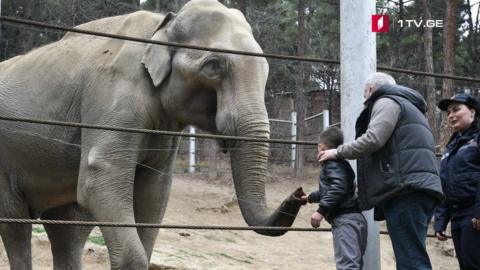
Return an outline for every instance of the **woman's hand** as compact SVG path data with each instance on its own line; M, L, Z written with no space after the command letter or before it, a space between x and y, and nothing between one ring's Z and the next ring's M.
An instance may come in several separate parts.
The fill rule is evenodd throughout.
M447 240L447 236L445 235L445 231L440 231L442 232L436 232L436 234L435 234L437 239L441 241L445 241Z
M473 228L478 231L480 231L480 219L474 218L473 217L472 222Z

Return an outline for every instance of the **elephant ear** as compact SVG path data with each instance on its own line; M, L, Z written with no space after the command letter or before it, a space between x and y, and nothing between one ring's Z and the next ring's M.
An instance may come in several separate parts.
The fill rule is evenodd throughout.
M171 71L171 60L172 56L168 46L154 44L150 44L146 46L143 54L142 63L147 70L152 80L156 88L161 84ZM168 42L168 38L166 32L166 26L175 16L175 14L170 12L165 17L161 23L157 27L152 39L153 40Z

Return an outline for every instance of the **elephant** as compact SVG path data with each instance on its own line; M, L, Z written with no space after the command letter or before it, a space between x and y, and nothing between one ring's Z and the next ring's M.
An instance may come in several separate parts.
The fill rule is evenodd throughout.
M181 131L189 124L214 134L269 139L269 125L264 96L269 67L265 58L179 48L85 35L69 32L62 39L0 63L0 115L102 125L156 130ZM0 121L0 218L31 218L132 223L160 223L164 215L172 182L173 166L179 144L178 136L126 132ZM82 29L168 42L262 53L243 14L237 10L227 8L215 0L191 0L176 13L161 14L145 11L95 20L76 27ZM249 226L291 226L299 210L299 190L272 212L266 205L265 180L269 143L223 139L217 141L230 155L234 186L243 218ZM109 253L111 269L147 269L158 229L100 227ZM44 225L52 246L54 269L81 269L81 256L83 247L92 227ZM6 224L0 224L0 232L12 269L31 269L31 225ZM257 233L273 236L282 235L285 231L257 229ZM170 149L163 151L148 151L148 149Z

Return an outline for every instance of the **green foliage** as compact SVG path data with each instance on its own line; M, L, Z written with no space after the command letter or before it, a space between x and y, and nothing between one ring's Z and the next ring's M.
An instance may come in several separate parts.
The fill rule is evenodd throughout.
M7 16L26 19L63 26L71 27L96 19L127 13L138 10L140 6L139 0L112 0L108 1L96 0L90 0L86 1L82 0L40 0L34 1L22 0L8 1L2 1L2 15ZM55 41L61 38L65 33L31 27L27 27L9 23L2 23L0 42L0 61L29 51L33 48Z
M172 11L176 12L189 0L147 0L140 5L139 0L113 0L109 1L91 0L86 1L76 0L41 0L35 1L17 0L15 1L2 1L2 15L29 19L66 26L74 26L94 19L131 12L141 8L162 12ZM265 52L286 55L296 55L299 47L298 40L299 27L297 6L300 0L219 0L229 8L245 8L247 22L251 24L254 35ZM418 1L406 0L377 0L377 13L391 15L391 32L377 35L377 59L378 65L407 69L424 70L423 28L400 27L396 21L410 19L421 20L423 10ZM267 84L266 96L267 108L272 119L277 117L279 100L292 96L295 91L327 90L330 96L338 94L339 86L339 67L335 65L268 59L270 66L270 72ZM340 20L339 1L329 0L305 0L305 11L306 17L305 30L306 34L305 55L317 58L339 59L340 51ZM480 60L480 25L477 17L473 18L467 0L451 0L459 3L457 14L457 31L455 51L455 75L478 76L477 64ZM0 60L6 59L60 38L64 33L47 31L10 24L3 24L0 39ZM434 71L443 74L443 29L433 29L433 47ZM445 20L446 0L429 0L430 10L433 19ZM424 77L401 74L394 74L401 83L422 89ZM303 85L304 89L298 89L297 79L301 70L307 75ZM455 82L459 86L472 85L477 88L480 86L466 83ZM442 83L437 78L436 83ZM478 9L478 5L471 8Z
M148 0L144 2L143 1L142 5L142 9L159 12L165 13L168 12L176 12L189 0Z
M243 259L238 259L227 254L223 253L219 253L220 256L234 261L248 264L252 264L253 263L249 260Z
M387 66L398 68L419 70L421 71L425 70L425 64L423 42L423 34L424 28L418 27L400 27L398 20L415 20L420 21L423 17L423 9L420 5L419 1L406 1L377 0L377 13L390 15L390 32L386 33L377 34L377 61L378 65ZM478 69L476 66L480 58L480 31L479 27L469 27L469 13L470 7L464 4L464 0L451 0L458 1L456 28L457 30L455 44L455 62L454 75L478 77ZM443 28L433 28L433 46L432 50L434 63L434 72L439 73L444 73L443 69L444 61L444 44ZM445 24L446 8L446 0L429 0L428 3L432 19L437 20L442 20ZM421 90L425 90L425 77L421 77L402 74L395 74L399 79L400 83L406 84ZM455 80L455 83L458 87L466 84ZM437 79L437 88L440 88L442 81ZM473 18L473 25L480 23ZM400 6L401 1L404 5ZM478 83L476 88L479 88Z
M93 236L89 236L88 240L93 243L98 245L105 246L105 241L103 237L104 236L98 235L91 235Z
M44 233L45 231L44 227L41 225L37 225L32 227L32 232L37 233Z

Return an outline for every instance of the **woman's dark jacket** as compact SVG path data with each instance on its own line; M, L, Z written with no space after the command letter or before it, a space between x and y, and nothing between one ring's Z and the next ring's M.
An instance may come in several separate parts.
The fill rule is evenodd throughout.
M458 133L454 133L451 138L442 157L440 164L440 175L444 193L447 199L435 210L435 221L434 228L436 232L444 231L449 221L452 220L452 229L462 224L455 223L456 219L460 221L463 217L470 216L480 218L480 149L479 145L480 141L480 130L476 124L474 124L462 134Z
M348 162L342 159L337 159L335 160L328 160L324 162L320 171L319 182L319 190L310 193L308 197L308 202L313 203L319 203L319 207L317 211L324 216L327 221L331 223L335 217L341 214L360 212L357 205L355 190L355 182L354 184L355 175L353 170Z

